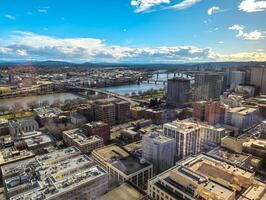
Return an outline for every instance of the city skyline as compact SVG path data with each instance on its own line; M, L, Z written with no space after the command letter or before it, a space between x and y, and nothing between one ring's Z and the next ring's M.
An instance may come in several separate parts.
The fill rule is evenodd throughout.
M13 2L2 0L0 10L0 61L29 61L56 60L76 62L147 63L180 63L226 61L266 61L266 44L265 40L266 26L262 19L266 17L266 0L238 0L233 2L228 0L221 2L217 0L212 1L200 0L131 0L101 1L93 0L89 2L78 0L74 1L70 0L62 2L51 0L45 0L36 1L28 0L23 2L15 0Z

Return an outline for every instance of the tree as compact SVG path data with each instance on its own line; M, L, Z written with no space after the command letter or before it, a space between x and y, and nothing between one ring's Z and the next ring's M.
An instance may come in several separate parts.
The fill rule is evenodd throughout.
M27 107L32 110L39 107L39 105L36 101L32 101L28 103L27 102Z
M5 113L9 111L9 107L4 105L2 106L0 106L0 113Z
M22 111L23 109L23 107L21 103L19 102L17 102L13 104L11 110L13 114L15 114Z

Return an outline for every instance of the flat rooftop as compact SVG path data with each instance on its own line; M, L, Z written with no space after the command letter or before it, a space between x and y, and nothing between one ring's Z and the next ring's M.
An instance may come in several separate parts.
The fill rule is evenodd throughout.
M195 130L200 129L200 128L199 124L192 122L188 121L184 121L184 120L182 121L175 121L168 123L164 124L163 127L166 128L176 129L178 132L187 133L191 132Z
M256 109L255 108L241 107L234 107L236 108L231 108L229 111L229 112L241 114L239 115L245 115L256 112Z
M117 187L106 194L98 198L98 200L113 200L111 199L120 200L138 200L145 196L138 191L132 186L126 183L125 183Z
M143 162L143 163L137 158L136 158L131 155L126 151L122 148L118 146L113 144L113 145L106 146L95 150L93 150L107 162L120 171L127 175L129 175L147 167L151 165L151 164L147 162Z
M0 166L14 162L20 160L26 159L32 157L36 156L35 155L33 152L26 150L18 150L14 147L9 147L11 148L7 148L1 149L0 154Z
M63 134L67 135L67 136L80 145L85 145L97 142L103 141L104 140L100 137L96 135L92 136L89 136L89 137L84 134L85 132L86 134L86 130L78 128L77 129L73 129L66 131L63 132Z
M178 165L164 172L150 180L151 183L178 199L178 194L172 191L174 190L178 190L191 197L197 199L194 195L194 191L199 195L209 195L214 194L223 199L236 199L241 200L260 199L266 193L266 185L256 179L254 173L240 167L236 167L235 165L218 158L203 154L194 157L190 157L177 163ZM169 186L165 187L170 184L170 187L175 189L169 191Z
M84 184L88 184L103 176L107 176L105 171L100 166L95 166L93 160L89 157L85 155L81 155L79 150L78 152L72 147L57 152L53 152L42 156L37 156L34 158L7 165L2 168L4 184L7 195L13 200L44 199L55 198L63 193L70 191ZM47 161L53 158L54 161L49 163ZM74 155L70 155L74 152L78 153Z

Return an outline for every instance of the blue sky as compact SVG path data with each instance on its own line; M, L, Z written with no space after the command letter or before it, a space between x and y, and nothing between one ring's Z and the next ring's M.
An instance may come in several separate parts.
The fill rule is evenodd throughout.
M62 60L78 62L117 62L170 63L217 61L227 61L266 60L266 0L160 0L27 0L0 0L0 60Z

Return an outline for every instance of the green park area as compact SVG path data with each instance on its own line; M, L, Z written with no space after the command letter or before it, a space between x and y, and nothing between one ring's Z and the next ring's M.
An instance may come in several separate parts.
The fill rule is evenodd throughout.
M34 115L33 114L32 112L19 112L15 114L11 113L5 114L0 115L0 119L4 119L8 120L18 118L30 117Z

